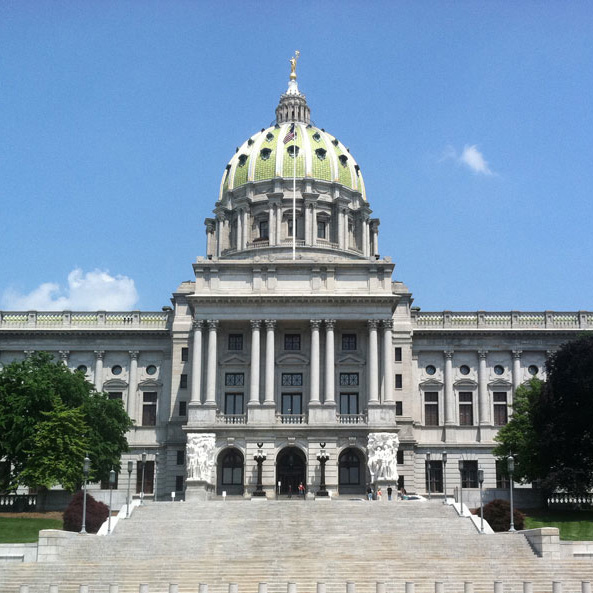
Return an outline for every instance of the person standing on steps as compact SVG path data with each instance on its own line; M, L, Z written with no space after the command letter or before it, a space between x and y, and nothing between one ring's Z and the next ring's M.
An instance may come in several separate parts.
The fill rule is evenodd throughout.
M377 492L377 500L380 501L382 500L382 491L380 487L378 487Z
M388 500L389 501L393 500L392 499L392 496L393 490L391 486L388 486L387 490Z
M367 489L367 496L369 501L372 501L373 496L373 492L371 486L369 485Z
M305 491L305 488L302 482L300 482L298 488L299 492L300 493L298 494L303 496L303 498L304 500L306 495Z

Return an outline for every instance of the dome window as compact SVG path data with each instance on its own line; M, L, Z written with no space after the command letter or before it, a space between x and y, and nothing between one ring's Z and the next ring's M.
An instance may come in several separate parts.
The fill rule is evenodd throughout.
M322 148L319 148L315 150L315 152L317 156L320 160L325 160L326 156L326 150Z
M347 165L348 157L345 155L340 155L339 158L340 162L343 167L346 167Z
M265 148L260 151L260 156L262 160L267 160L270 158L272 151L272 150L268 148Z
M248 155L242 154L238 156L238 165L242 167L245 166L248 157L246 156Z
M266 139L269 143L270 142L274 139L274 137L273 133L269 132L266 135Z
M357 176L360 176L360 167L357 165L355 165L355 169Z
M287 151L289 155L289 156L293 157L298 156L299 152L299 147L295 145L291 145L287 147Z
M254 143L253 139L250 138L248 141L248 146L250 146Z
M334 138L332 141L332 144L337 147L339 143L337 139Z
M316 142L320 142L321 138L320 134L317 131L312 137Z

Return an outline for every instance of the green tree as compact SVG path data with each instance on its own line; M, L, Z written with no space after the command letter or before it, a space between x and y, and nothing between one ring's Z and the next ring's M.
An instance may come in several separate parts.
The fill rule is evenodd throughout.
M119 469L121 453L127 450L125 435L132 423L119 401L109 399L106 393L97 393L81 372L73 372L46 353L35 353L23 361L9 364L0 373L0 455L10 466L8 487L13 489L20 485L51 487L59 483L72 490L83 480L81 455L88 454L91 460L91 481L107 479L110 468Z

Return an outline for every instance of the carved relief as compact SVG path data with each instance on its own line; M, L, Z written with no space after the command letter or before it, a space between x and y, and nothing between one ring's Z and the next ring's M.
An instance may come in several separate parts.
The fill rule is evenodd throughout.
M187 451L187 475L188 479L211 482L211 475L215 459L215 433L194 434L188 434Z
M397 454L399 447L399 439L396 433L370 433L368 436L368 443L367 447L368 455L368 465L371 476L371 481L382 480L397 481L399 477L397 470Z

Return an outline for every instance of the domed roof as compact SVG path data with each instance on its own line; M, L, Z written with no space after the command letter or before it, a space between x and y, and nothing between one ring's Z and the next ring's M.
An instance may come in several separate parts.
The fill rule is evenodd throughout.
M248 183L281 178L292 178L294 169L294 147L296 143L296 178L308 178L338 183L345 187L360 193L365 201L366 196L363 178L358 165L346 147L332 135L321 129L303 122L284 122L260 131L244 142L229 162L222 177L219 200L228 192ZM297 138L288 140L293 125Z

